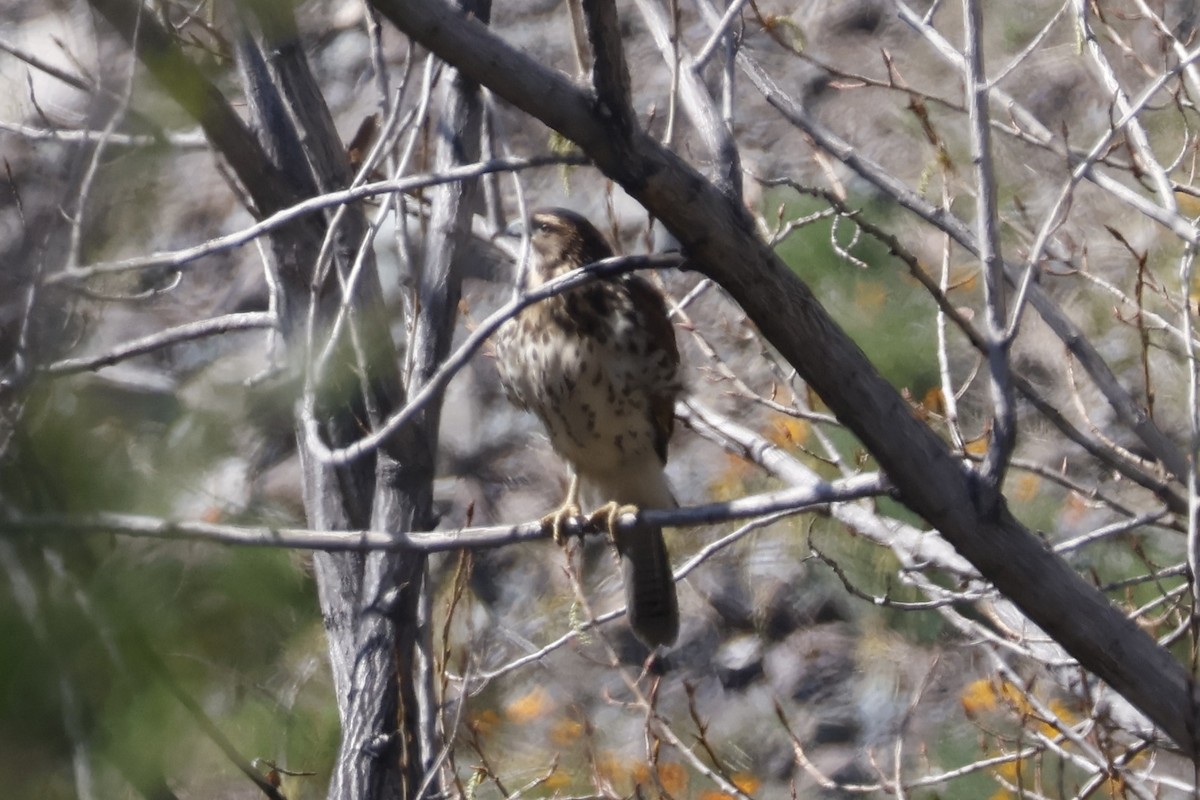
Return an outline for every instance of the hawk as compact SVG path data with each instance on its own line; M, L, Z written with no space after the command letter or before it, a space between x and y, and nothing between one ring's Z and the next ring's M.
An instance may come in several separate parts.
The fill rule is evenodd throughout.
M600 279L536 303L505 324L498 333L497 352L501 381L511 402L538 415L554 449L570 466L574 477L562 508L544 519L559 534L562 520L580 513L579 502L596 511L592 519L607 518L621 565L629 620L635 635L650 647L673 644L678 634L678 609L674 582L661 528L640 524L632 529L618 529L613 523L624 506L671 508L677 506L664 475L668 443L674 427L674 402L682 389L679 353L663 297L647 282L633 274ZM528 225L533 257L524 288L532 289L564 273L614 255L604 237L586 218L567 209L542 209L531 214Z

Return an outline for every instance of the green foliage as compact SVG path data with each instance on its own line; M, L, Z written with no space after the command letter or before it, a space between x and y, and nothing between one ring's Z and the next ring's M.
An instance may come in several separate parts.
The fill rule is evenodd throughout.
M851 219L837 221L837 244L862 263L856 264L841 255L833 246L834 221L824 217L799 229L777 248L781 257L809 286L823 306L856 342L887 379L899 389L906 389L917 399L939 384L936 360L936 309L929 297L881 243L863 234L853 243L856 227ZM788 200L783 219L794 219L826 209L824 202L814 199ZM868 204L862 209L865 216L873 222L887 216L889 209Z
M15 604L6 585L0 597L0 780L8 797L74 798L73 746L85 745L99 796L121 797L137 786L142 793L165 779L184 782L203 796L220 796L247 783L204 731L202 723L180 698L202 710L245 759L264 758L291 769L318 772L317 776L295 780L324 789L324 775L336 750L337 721L322 650L321 625L311 585L297 555L283 551L84 536L67 532L8 536L18 569L32 588L33 603ZM138 403L104 393L82 378L38 390L0 473L8 496L32 512L97 512L172 513L171 503L198 484L229 452L230 427L170 404ZM220 497L211 498L215 513L221 513ZM67 735L73 723L83 736ZM309 796L303 787L291 796Z

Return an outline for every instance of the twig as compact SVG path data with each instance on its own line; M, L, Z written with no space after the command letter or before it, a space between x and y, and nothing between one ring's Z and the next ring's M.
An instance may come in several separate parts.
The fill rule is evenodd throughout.
M732 0L714 28L709 38L695 56L692 69L698 72L702 70L727 34L729 27L740 14L746 0Z
M200 132L184 133L166 133L161 137L143 134L120 133L113 131L107 134L107 141L110 146L133 147L151 147L165 143L178 149L190 151L208 150L209 144ZM33 141L54 141L74 143L85 142L96 142L106 137L106 131L102 130L62 128L38 128L22 124L0 120L0 130Z

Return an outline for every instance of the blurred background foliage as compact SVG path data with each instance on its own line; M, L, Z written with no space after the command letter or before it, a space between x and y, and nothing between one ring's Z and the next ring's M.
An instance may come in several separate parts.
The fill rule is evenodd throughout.
M320 796L338 734L320 619L306 556L281 550L232 548L63 532L9 537L4 566L14 590L0 606L0 765L8 797L49 799L79 796L70 771L74 753L64 725L82 725L97 769L96 797L130 797L128 786L152 787L170 775L172 784L203 786L207 796L255 796L203 729L214 721L247 757L304 766L311 791L291 792L291 797ZM0 473L9 502L21 498L24 511L84 515L97 511L173 515L185 507L195 519L299 524L301 520L281 509L229 509L244 492L217 492L212 477L227 468L235 450L229 417L184 408L169 397L132 399L82 377L56 381L34 389ZM179 697L189 698L199 711L192 714Z

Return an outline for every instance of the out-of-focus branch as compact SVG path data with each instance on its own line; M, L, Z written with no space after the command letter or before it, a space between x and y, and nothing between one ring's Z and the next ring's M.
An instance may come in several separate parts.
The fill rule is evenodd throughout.
M113 131L107 135L106 141L112 147L149 147L164 143L181 150L207 150L210 146L207 140L201 133L166 133L161 137L144 134L125 133ZM0 120L0 130L31 141L86 142L95 142L106 136L105 131L86 129L62 128L37 128L27 125Z
M747 0L732 0L717 23L705 44L698 50L694 60L693 69L697 71L702 70L728 33L730 27L740 14Z
M294 186L265 154L262 147L220 91L195 64L184 55L173 37L149 14L139 16L140 3L129 0L88 0L136 50L138 56L162 86L199 124L214 147L230 164L262 213L268 214L294 203L299 198Z
M151 352L180 343L235 331L257 330L275 327L277 322L273 314L266 312L243 312L180 325L117 346L99 355L64 359L51 364L43 370L50 375L62 375L98 369L126 359Z
M381 593L395 594L390 610L398 629L397 666L401 682L400 726L407 743L401 754L406 796L417 796L418 787L426 787L431 797L443 794L435 763L439 749L439 702L435 694L437 658L433 650L433 597L427 561L398 554L369 554L365 565L368 590L378 581ZM453 339L472 224L479 194L477 178L440 185L432 195L424 258L416 280L416 305L410 318L411 336L407 352L406 390L409 395L423 390L444 363ZM450 65L443 78L434 157L434 172L442 172L480 160L483 108L479 84ZM396 480L414 509L405 521L414 527L430 524L433 517L433 487L441 414L441 403L428 403L409 424L406 452L396 452L396 469L378 473L378 482ZM458 10L486 26L491 16L491 0L457 0ZM372 524L390 524L395 516L381 514L378 502ZM419 473L406 460L421 466Z
M591 73L592 85L598 99L607 114L611 115L615 127L628 135L636 128L637 122L632 105L630 78L618 23L617 12L613 0L582 0L582 8L586 21L586 28L592 58Z
M1074 0L1079 35L1091 60L1104 85L1113 97L1115 109L1124 121L1124 125L1135 156L1141 169L1149 176L1160 205L1168 214L1176 215L1178 211L1171 183L1153 152L1146 132L1139 119L1131 113L1132 108L1128 94L1122 86L1095 36L1089 21L1091 10L1087 0Z
M740 202L743 183L740 156L732 132L722 119L715 102L709 93L689 52L681 49L678 53L678 75L680 95L684 109L707 145L716 166L714 179L720 191ZM637 5L664 60L669 64L675 63L676 53L661 6L652 0L637 0Z
M51 76L82 92L91 94L98 88L85 78L66 71L5 39L0 39L0 52L5 52L34 68Z

